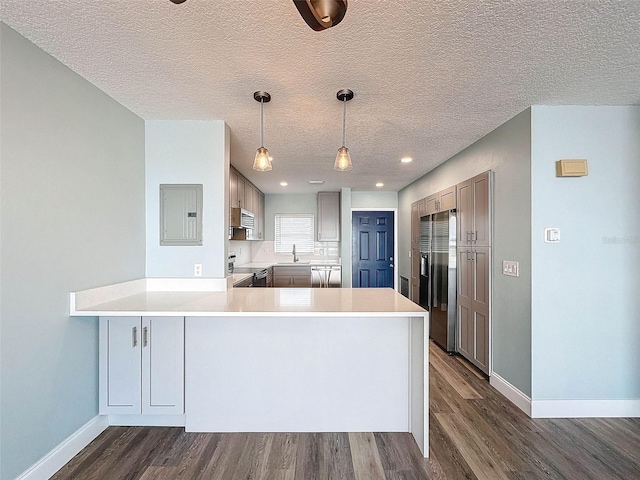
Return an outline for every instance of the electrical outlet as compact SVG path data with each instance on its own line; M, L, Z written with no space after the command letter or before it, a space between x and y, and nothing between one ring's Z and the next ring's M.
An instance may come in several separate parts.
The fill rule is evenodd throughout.
M194 276L199 277L203 276L202 275L202 264L194 264Z
M515 261L503 261L503 275L518 277L519 275L519 262Z

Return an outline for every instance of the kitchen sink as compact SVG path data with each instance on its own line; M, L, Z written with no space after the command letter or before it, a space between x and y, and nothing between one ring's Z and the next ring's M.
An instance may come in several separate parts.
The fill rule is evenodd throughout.
M289 266L298 265L309 265L310 263L310 261L299 261L297 262L278 262L278 265L291 265Z

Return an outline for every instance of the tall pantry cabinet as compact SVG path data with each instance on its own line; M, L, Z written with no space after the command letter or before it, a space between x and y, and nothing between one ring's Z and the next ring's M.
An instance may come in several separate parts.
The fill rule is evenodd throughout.
M490 193L491 173L486 172L457 185L457 216L458 238L457 242L458 316L457 348L460 353L485 373L489 375L490 329L489 319L490 297L491 244Z

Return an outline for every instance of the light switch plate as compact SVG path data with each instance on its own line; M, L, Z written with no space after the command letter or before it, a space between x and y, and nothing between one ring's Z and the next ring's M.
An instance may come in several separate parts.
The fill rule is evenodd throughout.
M507 260L503 261L503 275L518 277L519 275L519 262L515 261L505 261Z

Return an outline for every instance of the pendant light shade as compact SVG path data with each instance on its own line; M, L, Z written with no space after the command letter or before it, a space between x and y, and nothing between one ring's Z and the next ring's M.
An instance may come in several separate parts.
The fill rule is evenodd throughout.
M334 169L338 171L346 171L352 169L352 164L348 147L341 147L338 151L334 165Z
M272 171L272 166L268 150L264 146L264 132L263 109L265 103L270 101L270 96L267 92L257 91L254 94L254 99L260 102L260 133L261 131L260 140L261 146L257 149L253 165L253 169L257 171Z
M347 149L345 140L346 134L346 102L353 98L354 94L350 89L344 89L337 92L337 99L343 102L343 124L342 147L338 149L338 151L333 168L338 171L345 171L353 169L348 147Z
M259 147L257 151L254 160L253 169L259 171L268 171L272 170L272 165L269 157L269 153L267 149L263 147Z

